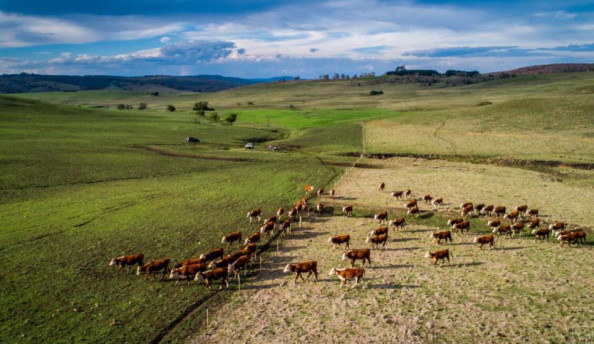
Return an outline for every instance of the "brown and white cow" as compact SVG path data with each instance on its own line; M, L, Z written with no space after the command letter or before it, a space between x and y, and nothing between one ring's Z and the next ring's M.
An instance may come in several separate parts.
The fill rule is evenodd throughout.
M338 236L333 236L329 238L328 243L332 243L333 245L333 249L336 249L337 245L340 247L340 245L344 243L346 244L346 248L348 249L350 245L350 235L340 235Z
M465 229L468 233L470 229L470 222L468 221L462 221L462 222L454 224L451 228L453 231L457 231L459 230L463 234Z
M472 215L474 208L472 204L473 203L469 204L463 208L462 209L460 213L460 216L463 218L468 216L472 216Z
M516 233L519 233L520 236L523 236L524 225L523 221L519 221L512 226L513 235L515 236Z
M436 240L436 244L439 245L441 244L441 240L445 240L446 244L448 241L452 242L451 232L449 231L440 231L438 232L433 232L431 233L429 238L431 239L435 239Z
M413 208L408 209L407 214L408 215L413 217L417 217L419 214L419 208L417 206L411 207Z
M206 287L210 290L210 286L213 280L222 279L221 285L218 290L222 290L224 283L228 289L228 272L227 267L222 267L220 268L215 268L215 269L203 272L200 272L196 275L194 280L199 282L204 279Z
M196 274L203 271L206 271L207 265L204 261L204 263L193 264L180 267L172 269L169 275L169 279L177 279L176 284L181 279L186 279L189 286L190 280L194 279Z
M384 191L385 187L385 183L383 181L379 186L379 190L380 192Z
M186 266L198 264L208 263L206 259L196 258L194 259L187 259L180 262L174 264L174 269L180 268Z
M165 276L170 270L169 266L170 262L170 259L164 259L160 260L156 260L141 266L138 266L136 275L139 276L143 273L147 273L145 279L148 279L148 275L152 275L154 280L154 272L158 271L163 270L163 274L161 280L165 277Z
M492 230L492 232L499 235L503 234L510 238L513 237L515 237L515 233L512 230L511 225L502 225Z
M417 200L415 199L413 199L408 202L404 204L405 208L410 209L416 206L417 206Z
M464 221L462 218L455 218L448 220L447 225L452 226L458 223L460 223Z
M540 240L541 242L544 241L545 236L548 242L549 240L550 230L547 228L538 228L540 229L535 229L531 232L535 237L535 241Z
M388 212L386 211L384 211L374 215L374 220L378 221L379 224L381 224L388 221Z
M493 214L497 217L505 215L506 211L506 207L504 206L496 206L493 211Z
M245 240L244 245L247 245L252 243L256 243L260 242L261 238L261 233L259 232L255 232L252 234Z
M370 254L371 251L368 249L355 249L357 250L353 250L346 252L342 255L342 259L343 261L349 259L350 261L351 267L354 267L355 261L358 260L362 260L362 265L364 266L366 260L368 261L369 265L371 265Z
M329 196L332 198L336 197L335 196L335 189L331 189L329 192Z
M113 266L117 265L119 267L117 273L119 274L123 267L127 266L131 266L135 264L138 264L138 266L142 266L144 263L143 264L144 255L142 254L136 254L132 255L127 255L119 257L115 257L110 260L109 266Z
M490 217L493 213L494 209L494 205L490 204L486 206L481 210L481 214L485 215L489 215Z
M490 249L492 249L494 247L495 239L493 235L482 235L484 236L479 236L475 237L473 242L478 245L480 245L480 249L482 250L483 249L483 245L488 244L490 245Z
M296 207L292 207L288 215L290 217L296 217L299 213L299 209L295 206Z
M251 224L252 220L262 221L261 220L261 209L256 209L247 213L247 217L249 218Z
M351 288L353 288L364 278L365 269L361 268L341 268L343 269L336 268L332 268L329 273L329 276L336 275L341 281L341 288L343 285L348 288L348 279L355 279L355 282Z
M477 215L481 215L482 214L482 210L486 207L486 205L482 203L475 205L475 210L477 211Z
M234 274L232 275L238 276L241 270L244 270L244 277L247 273L247 267L249 266L250 260L250 256L242 255L233 262L228 265L227 269L229 274Z
M273 222L275 225L278 221L278 217L275 215L272 216L265 220L263 222L264 225L270 222Z
M575 230L577 231L572 231L564 234L560 234L557 236L557 240L561 242L561 246L565 246L563 245L566 244L570 247L572 243L574 243L578 245L581 243L585 243L586 238L586 234L584 231L580 230Z
M433 199L433 198L430 194L426 194L423 198L423 199L426 204L430 204Z
M277 210L276 214L279 220L280 220L282 216L285 212L285 209L283 207L279 207Z
M289 217L291 218L286 219L279 227L279 231L280 233L291 234L292 230L291 226L293 218Z
M316 205L316 212L317 212L320 217L323 211L324 207L324 205L322 203L318 202Z
M504 219L508 219L512 222L510 223L514 223L519 220L520 212L521 211L515 210L511 212L510 213L505 215L504 218Z
M404 193L404 191L395 191L391 193L391 196L395 199L402 199L402 197Z
M426 253L424 258L428 258L433 261L434 266L436 266L437 262L441 260L440 266L442 266L446 258L448 262L449 265L450 261L450 257L454 258L453 253L448 249L443 249L445 250L440 250L432 253L428 251Z
M393 226L396 229L400 228L403 229L406 223L406 221L404 217L400 217L396 219L391 221L390 221L389 225Z
M409 198L412 194L412 192L409 188L406 192L405 190L404 196L407 198Z
M315 261L305 261L307 262L293 263L288 263L283 271L285 273L291 272L295 273L295 278L294 282L297 283L297 279L300 277L305 283L305 280L302 275L302 273L308 273L307 279L314 273L314 281L318 281L317 262Z
M260 233L262 233L266 235L266 237L270 237L271 233L275 229L276 225L274 222L267 222L265 225L260 228Z
M540 224L540 220L537 218L533 218L529 224L528 227L531 229L535 229L539 228Z
M343 206L342 210L346 217L351 217L352 215L353 210L353 206L352 205L348 205L344 207Z
M537 209L530 209L527 214L531 217L537 219L539 215L539 210Z
M240 257L244 255L251 255L251 252L250 252L246 250L241 250L239 251L232 253L234 254L227 255L222 258L218 260L212 261L208 266L209 269L215 268L226 267Z
M372 230L369 234L370 236L374 236L378 235L387 234L389 229L388 226L383 226L378 228L374 230Z
M388 238L388 234L383 234L381 235L373 236L369 235L366 240L366 243L370 243L372 244L372 248L378 249L381 244L382 248L386 250L386 246Z
M557 235L560 231L561 231L565 229L566 225L564 222L560 221L553 224L549 225L549 230L553 231L556 237Z
M244 246L244 248L239 252L250 252L250 256L253 258L256 258L257 256L257 243L251 243Z
M431 202L434 207L435 208L437 209L438 208L444 204L443 202L443 198L439 198L435 199Z
M218 248L212 250L206 254L201 255L200 258L200 259L204 259L206 261L211 261L224 256L224 252L223 248Z
M241 244L242 237L242 233L239 231L235 232L234 232L222 237L221 243L223 244L227 243L227 248L231 248L232 243L237 242L238 246L242 245Z
M501 220L497 219L495 219L487 222L488 227L490 227L492 231L497 228L501 226Z
M317 190L317 194L318 198L321 198L324 192L324 190L325 189L321 188Z
M524 205L520 205L516 207L515 206L515 211L518 211L520 215L524 215L526 212L528 208L527 204L522 204Z

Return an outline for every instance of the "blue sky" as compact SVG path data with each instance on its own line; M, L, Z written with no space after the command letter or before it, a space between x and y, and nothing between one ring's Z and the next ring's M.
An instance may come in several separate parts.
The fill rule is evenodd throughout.
M505 70L536 64L594 62L594 3L590 1L395 1L379 0L285 1L145 0L43 1L37 0L15 1L0 0L0 73L84 74L135 75L164 74L178 75L215 74L243 77L264 77L291 75L307 78L336 73L358 74L370 72L383 73L400 65L415 68L478 70L482 72Z

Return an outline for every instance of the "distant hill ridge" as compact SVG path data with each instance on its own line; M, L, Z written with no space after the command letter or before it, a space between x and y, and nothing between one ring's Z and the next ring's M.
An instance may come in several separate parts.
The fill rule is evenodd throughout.
M511 70L501 72L489 73L490 74L498 74L503 73L517 75L525 75L546 74L555 73L578 72L590 72L594 71L594 63L567 63L563 64L557 64L537 65L519 68Z

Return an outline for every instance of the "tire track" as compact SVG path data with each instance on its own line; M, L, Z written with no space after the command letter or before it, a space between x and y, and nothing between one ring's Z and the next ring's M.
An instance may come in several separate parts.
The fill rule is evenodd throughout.
M441 123L435 130L433 133L433 136L438 139L448 144L448 148L452 153L453 155L458 156L458 154L456 150L456 145L452 142L438 135L438 132L444 127L446 123L444 120L440 119L439 120Z

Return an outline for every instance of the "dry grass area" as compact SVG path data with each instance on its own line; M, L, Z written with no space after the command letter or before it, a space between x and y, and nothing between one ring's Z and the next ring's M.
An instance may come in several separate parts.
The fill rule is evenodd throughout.
M232 297L232 301L211 313L209 330L202 330L189 340L194 343L212 342L275 343L319 342L336 343L352 342L379 343L393 342L418 343L490 343L494 342L567 343L581 343L594 341L594 300L591 293L594 273L591 245L578 248L562 248L556 243L539 243L526 239L498 239L494 250L479 251L472 243L473 234L454 234L454 243L445 246L453 251L456 259L440 268L434 268L423 254L428 250L435 251L439 247L427 237L433 229L425 220L414 221L403 231L391 232L388 250L372 250L372 267L366 269L365 282L356 289L344 289L337 278L327 276L331 267L347 267L347 262L339 260L343 252L327 242L330 235L351 234L353 248L369 247L364 241L368 232L378 226L368 217L345 218L340 215L314 217L284 242L279 251L263 264L263 270ZM407 164L403 161L382 162L391 165L391 170L353 169L337 185L338 194L345 200L362 207L385 208L389 201L389 193L378 193L375 181L385 180L389 188L399 185L423 185L419 179L400 184L407 174ZM450 180L456 173L470 173L471 165L460 164L457 171L446 163L411 161L410 168L441 171L450 178L441 180L443 196L450 202L465 200L464 195L480 191L480 184L469 183L465 193ZM294 283L293 276L282 272L286 263L317 259L320 280ZM435 191L438 181L422 187ZM508 201L521 193L519 189L506 197ZM437 215L430 220L441 223L441 217ZM488 166L484 166L485 174L492 174ZM399 211L391 210L393 218Z

